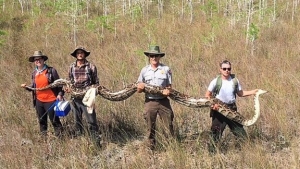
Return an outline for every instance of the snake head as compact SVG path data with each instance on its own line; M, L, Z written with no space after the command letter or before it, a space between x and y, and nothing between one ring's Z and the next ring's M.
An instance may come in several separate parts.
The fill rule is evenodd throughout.
M257 89L259 90L255 93L258 95L267 93L268 91L263 90L261 89Z

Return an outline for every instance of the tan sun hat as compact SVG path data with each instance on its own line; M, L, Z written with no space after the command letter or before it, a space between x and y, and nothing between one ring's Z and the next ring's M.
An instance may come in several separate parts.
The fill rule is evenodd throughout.
M147 56L152 55L160 55L162 57L166 54L162 52L160 52L160 50L159 46L150 46L148 51L146 51L143 53Z
M37 57L42 57L44 61L48 60L48 57L45 55L40 51L35 51L33 55L29 57L28 61L29 59L29 62L34 62L34 58Z
M80 46L78 47L70 54L74 57L76 57L76 54L77 50L81 50L85 53L85 57L89 56L90 55L90 51L87 51L84 47Z

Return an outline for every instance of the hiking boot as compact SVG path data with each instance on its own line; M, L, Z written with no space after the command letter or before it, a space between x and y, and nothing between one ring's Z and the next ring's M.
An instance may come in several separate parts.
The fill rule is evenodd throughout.
M156 149L155 148L156 141L152 139L150 139L149 142L149 148L152 150Z
M209 154L212 155L216 154L217 150L216 152L216 148L214 144L209 143L207 146L208 148Z
M101 141L101 136L96 134L92 134L91 137L91 139L93 143L97 149L101 149L102 148Z
M63 130L61 129L57 129L54 131L54 135L58 138L61 139L63 136Z
M79 137L84 135L84 132L80 130L74 130L70 131L70 136L73 138Z
M98 140L96 141L94 141L95 148L96 147L99 151L102 147L101 142Z
M45 142L43 143L47 142L48 136L47 135L47 131L44 131L40 133L39 136L38 141L41 142Z
M155 150L155 145L152 144L149 146L150 150Z

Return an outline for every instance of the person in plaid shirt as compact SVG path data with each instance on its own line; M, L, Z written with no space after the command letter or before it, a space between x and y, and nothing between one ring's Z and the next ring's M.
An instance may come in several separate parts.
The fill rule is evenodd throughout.
M71 56L75 57L76 61L71 64L69 68L68 75L71 82L77 90L82 90L87 89L94 85L95 86L99 85L99 79L97 73L97 67L85 59L90 55L90 51L86 50L85 48L80 46L75 49L71 54ZM76 97L71 95L72 100L71 104L72 110L74 113L75 124L73 133L71 134L75 137L85 134L83 125L82 120L82 113L86 118L88 125L88 133L91 138L93 142L97 147L97 148L101 148L100 139L99 127L97 121L95 109L91 112L87 112L87 108L82 101L83 97Z

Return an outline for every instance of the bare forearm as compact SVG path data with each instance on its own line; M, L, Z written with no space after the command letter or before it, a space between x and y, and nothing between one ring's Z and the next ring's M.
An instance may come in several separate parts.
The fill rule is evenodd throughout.
M251 96L249 95L254 95L257 91L257 89L253 89L255 90L245 91L240 91L238 92L238 96L242 97Z

